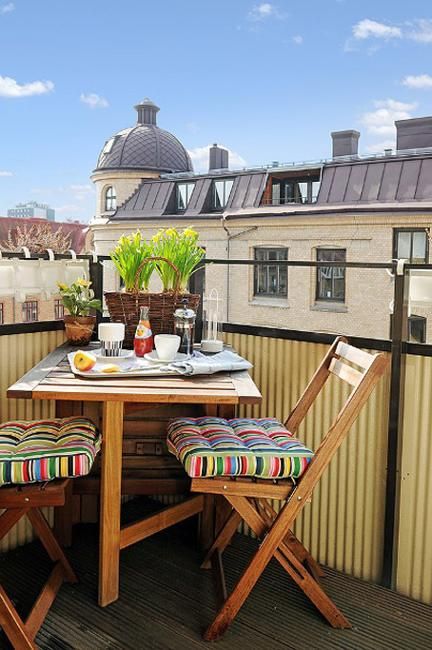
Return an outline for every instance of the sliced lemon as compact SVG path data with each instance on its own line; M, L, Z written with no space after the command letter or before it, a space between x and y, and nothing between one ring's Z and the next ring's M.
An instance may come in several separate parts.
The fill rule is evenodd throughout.
M101 372L109 374L110 373L116 373L121 371L120 367L118 365L112 364L111 364L104 366L101 370Z

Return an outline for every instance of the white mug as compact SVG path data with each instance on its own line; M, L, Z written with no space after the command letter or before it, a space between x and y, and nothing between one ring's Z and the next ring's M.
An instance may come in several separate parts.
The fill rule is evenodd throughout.
M173 361L175 357L180 346L181 340L179 336L170 334L159 334L154 337L155 348L158 358L162 361Z

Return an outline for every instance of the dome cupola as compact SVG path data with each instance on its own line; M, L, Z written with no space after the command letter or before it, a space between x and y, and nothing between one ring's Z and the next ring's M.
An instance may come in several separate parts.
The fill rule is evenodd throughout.
M97 166L95 171L128 169L133 170L148 170L163 173L193 171L192 163L187 151L180 141L171 133L157 126L157 114L160 108L148 98L134 106L137 112L137 125L120 131L107 140L99 156Z

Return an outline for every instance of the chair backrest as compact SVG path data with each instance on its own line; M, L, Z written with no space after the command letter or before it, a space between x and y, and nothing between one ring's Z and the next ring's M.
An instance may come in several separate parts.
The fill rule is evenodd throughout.
M301 483L311 484L311 490L317 481L343 441L380 378L385 372L389 362L388 355L384 353L370 354L350 345L344 337L338 337L334 342L289 416L285 424L290 432L295 433L329 378L332 374L354 387L323 438L307 471L300 480Z

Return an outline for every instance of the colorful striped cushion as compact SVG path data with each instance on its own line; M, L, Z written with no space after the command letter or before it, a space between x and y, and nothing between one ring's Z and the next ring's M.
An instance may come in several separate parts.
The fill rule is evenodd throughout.
M313 456L313 452L296 439L292 435L281 423L274 419L235 419L229 420L213 417L177 418L168 425L168 448L183 464L188 475L193 478L219 476L246 476L272 479L297 478L303 474Z
M82 417L69 417L69 418L33 421L12 421L0 425L0 485L9 484L23 484L69 477L83 476L89 473L96 455L100 448L100 437L96 428L90 420Z

